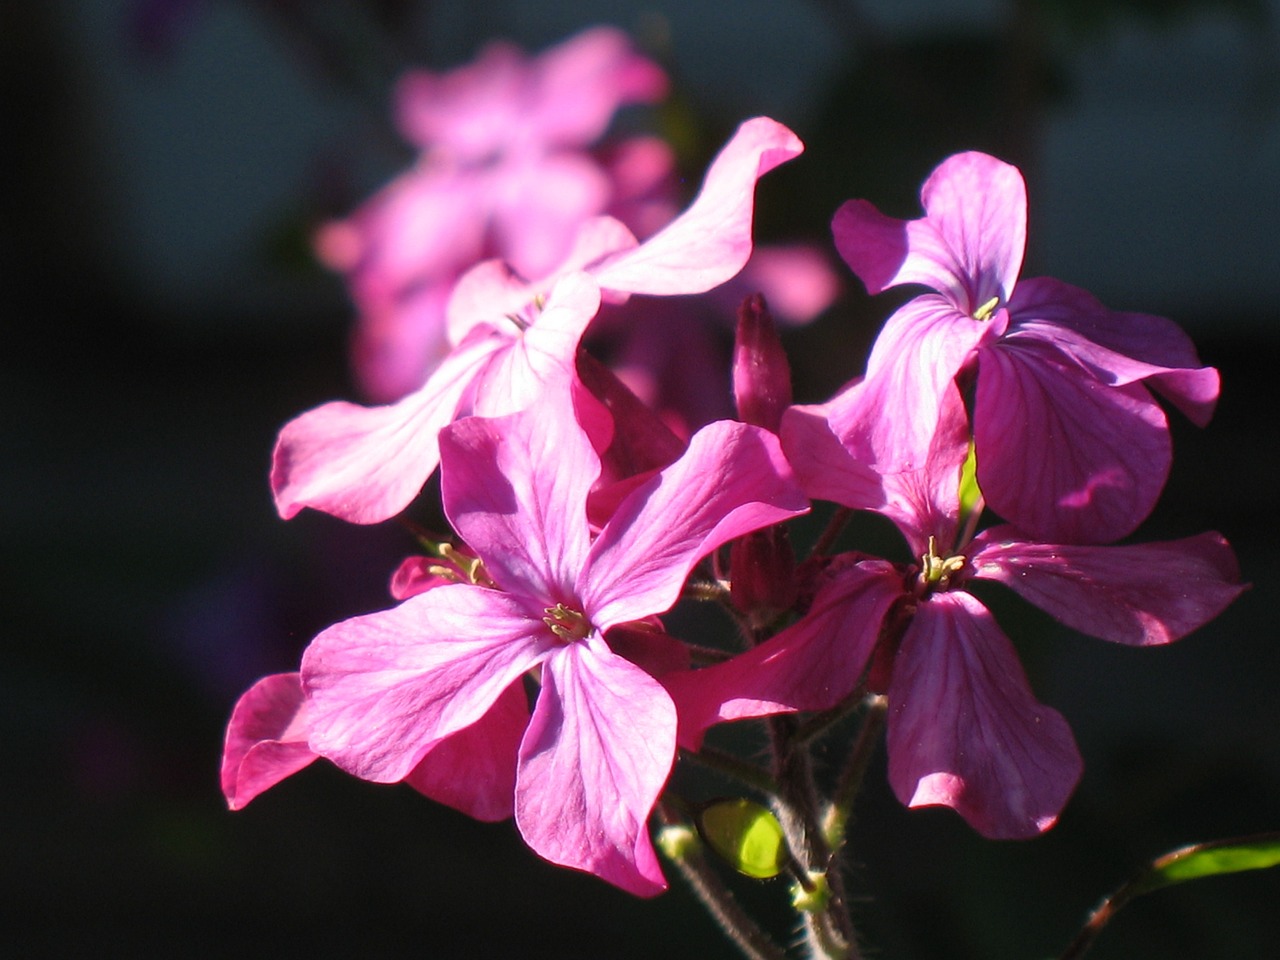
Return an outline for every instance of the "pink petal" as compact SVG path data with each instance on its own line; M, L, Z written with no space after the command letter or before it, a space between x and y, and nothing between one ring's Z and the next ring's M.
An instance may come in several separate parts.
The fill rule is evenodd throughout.
M982 605L964 592L936 594L920 605L905 635L894 664L889 693L888 745L890 782L899 800L910 806L945 805L953 808L984 836L999 839L1032 837L1053 825L1080 777L1082 764L1069 728L1060 714L1036 701L1011 644Z
M221 787L231 810L240 810L260 793L310 764L317 756L308 746L308 714L299 676L296 672L268 676L259 680L243 694L235 706L227 730L221 766Z
M1052 545L1025 542L1011 527L997 527L983 532L973 542L979 548L969 557L977 578L999 581L1067 625L1095 637L1138 646L1167 643L1183 636L1212 619L1247 588L1239 582L1239 571L1232 549L1218 533L1207 533L1177 541L1101 547Z
M585 30L540 55L536 62L538 73L538 103L534 114L538 128L548 143L586 146L604 133L615 111L623 104L658 101L666 95L668 86L664 72L652 61L638 54L626 33L615 28L604 26Z
M834 502L856 509L876 509L885 503L880 474L869 464L861 459L838 439L829 422L833 406L840 403L847 390L827 404L793 406L784 412L780 434L782 446L804 491L813 499Z
M1109 542L1131 533L1151 511L1165 483L1171 461L1171 445L1164 413L1141 385L1107 386L1075 367L1067 367L1051 351L1023 339L1016 347L1006 342L981 354L974 419L978 479L986 501L997 513L1037 539L1060 542Z
M425 795L481 821L496 822L512 816L518 749L529 719L527 699L522 685L515 684L506 689L486 714L474 724L439 741L431 747L406 779L407 783Z
M438 463L437 433L452 420L463 395L478 371L504 341L491 336L477 335L458 347L441 365L421 389L390 406L363 407L341 401L325 404L290 421L281 431L274 450L271 483L278 513L286 520L307 506L355 523L377 523L399 513L415 498Z
M919 469L926 461L948 393L953 390L954 378L988 332L988 327L956 311L944 298L928 293L911 300L889 317L873 345L858 404L847 403L831 410L832 429L855 454L876 464L882 473Z
M478 378L474 389L473 412L482 416L495 417L523 410L554 384L566 384L574 374L574 360L582 334L600 307L600 290L586 273L570 273L556 282L544 306L535 316L531 326L516 334L505 349L497 351Z
M522 674L536 665L555 641L541 620L542 610L522 599L487 588L455 583L412 597L393 609L343 621L322 631L307 648L302 661L302 678L311 709L310 748L356 776L379 783L403 780L436 742L477 722Z
M1142 380L1147 386L1161 394L1200 427L1208 424L1219 394L1219 377L1216 369L1202 366L1191 339L1175 324L1166 318L1144 314L1110 311L1087 292L1047 277L1022 281L1008 306L1014 318L1008 336L1012 338L1030 336L1049 342L1105 383L1116 385Z
M508 163L490 176L489 200L492 205L492 238L504 259L519 273L528 277L541 277L557 269L573 248L579 225L605 211L613 190L607 176L595 160L584 154L565 153L557 155L536 155L520 163Z
M623 500L591 548L590 556L578 579L577 591L592 622L600 629L666 611L673 605L690 570L700 558L737 536L806 512L809 504L795 482L775 436L762 429L723 420L703 428L692 439L685 454Z
M856 688L877 641L882 624L890 606L904 595L901 577L887 561L872 561L846 567L825 581L804 617L766 642L727 661L698 670L667 674L660 678L676 704L680 719L679 743L696 751L707 728L715 723L800 710L823 710L837 705Z
M547 392L536 405L521 413L493 419L473 417L455 423L441 434L442 494L445 511L455 529L485 563L490 574L504 588L557 602L571 600L573 584L587 557L590 541L586 510L587 495L599 472L599 462L587 436L575 419L568 383Z
M841 283L832 267L827 254L816 247L803 244L757 246L738 279L746 288L763 293L771 311L779 322L796 325L808 323L829 307L840 293Z
M1016 168L987 155L972 152L953 155L936 168L922 188L921 199L927 216L906 222L885 216L864 200L849 201L838 210L832 223L837 250L873 294L902 283L921 283L942 294L968 317L994 297L1005 304L1012 293L1025 249L1026 197L1024 181Z
M646 821L670 772L675 756L676 714L669 697L657 681L627 661L588 642L573 643L546 660L542 687L521 751L516 790L516 823L532 850L551 862L592 873L637 896L652 896L667 888L647 831Z
M602 289L660 295L702 293L732 278L746 263L752 251L751 229L756 181L763 175L801 152L804 147L792 131L775 121L762 117L744 122L708 168L701 192L685 212L637 248L610 258L592 270Z

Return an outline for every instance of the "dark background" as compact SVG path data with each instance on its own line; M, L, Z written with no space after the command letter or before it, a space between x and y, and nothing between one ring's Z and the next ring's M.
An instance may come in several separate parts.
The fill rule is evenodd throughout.
M307 225L347 210L410 157L385 121L386 85L404 65L455 66L495 34L537 49L604 18L629 29L672 69L676 98L648 121L678 135L693 173L739 119L766 112L794 127L810 147L802 159L770 175L760 192L759 235L827 241L826 223L842 199L864 195L898 216L914 216L920 179L951 150L985 148L1023 166L1032 198L1027 275L1050 274L1091 289L1113 307L1166 314L1185 326L1225 381L1218 416L1206 432L1175 422L1176 465L1164 500L1139 537L1159 540L1218 528L1234 543L1252 590L1213 624L1167 649L1129 650L1074 635L1006 597L991 600L1023 654L1038 694L1071 721L1087 763L1083 782L1056 829L1032 843L983 842L949 811L904 811L888 793L878 760L851 841L859 916L877 957L950 960L1048 957L1061 951L1095 901L1144 861L1187 842L1280 829L1280 660L1275 623L1276 435L1272 413L1278 340L1280 115L1275 4L1080 0L741 3L500 3L61 0L0 11L0 121L7 132L0 174L0 289L6 339L0 354L0 599L0 917L11 956L246 956L704 958L735 956L673 875L673 891L648 903L537 860L508 825L478 825L403 788L369 786L319 763L231 815L216 787L222 730L236 696L260 674L293 669L309 637L334 620L387 605L386 576L411 543L395 525L357 529L309 512L286 524L274 516L265 476L275 430L295 413L352 391L344 354L350 315L341 286L306 256ZM1090 955L1099 959L1268 957L1280 933L1280 878L1274 872L1203 881L1151 896L1123 912ZM815 325L789 335L800 401L817 401L857 369L887 303L867 299L850 277L846 297ZM782 884L741 885L742 896L776 922Z

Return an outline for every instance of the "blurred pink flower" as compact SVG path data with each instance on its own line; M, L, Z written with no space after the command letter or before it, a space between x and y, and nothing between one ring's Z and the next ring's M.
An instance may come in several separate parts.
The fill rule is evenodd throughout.
M359 317L353 348L355 369L365 392L375 400L393 400L412 392L448 351L443 314L453 283L463 271L481 260L501 256L526 276L543 276L564 259L583 220L612 211L615 199L638 205L643 184L658 184L671 173L671 155L644 141L616 155L624 159L612 167L585 150L603 135L615 111L624 104L656 101L666 94L666 78L656 64L636 53L626 35L607 26L587 30L533 58L507 43L491 43L474 62L441 75L418 69L403 76L397 88L395 111L400 132L421 151L418 161L347 218L327 224L316 234L316 249L323 262L345 274Z

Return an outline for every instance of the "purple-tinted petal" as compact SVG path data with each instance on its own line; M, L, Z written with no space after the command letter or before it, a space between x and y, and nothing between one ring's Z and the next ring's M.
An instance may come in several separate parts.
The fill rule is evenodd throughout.
M239 810L265 790L310 764L317 756L308 745L308 713L298 673L270 675L259 680L243 694L235 706L227 729L221 765L221 788L231 810Z
M935 595L920 605L897 653L889 693L888 745L890 782L899 800L910 806L945 805L953 808L984 836L998 839L1032 837L1053 825L1079 778L1083 767L1070 730L1060 714L1036 701L1011 644L979 601L961 591Z
M810 498L838 503L856 509L876 509L885 502L879 473L840 441L832 430L829 420L833 405L839 404L846 395L847 390L825 405L795 405L784 412L780 434L781 443L803 489Z
M286 520L307 506L355 523L377 523L397 514L415 498L438 463L437 434L454 416L463 394L481 367L505 341L479 334L458 347L441 365L422 388L391 406L365 407L339 401L322 405L292 420L280 431L273 457L271 484L278 512Z
M697 750L706 729L715 723L800 710L823 710L835 706L854 690L865 669L890 606L903 595L902 579L888 562L874 561L847 567L830 578L819 591L807 615L766 642L727 661L703 669L669 674L661 678L676 704L680 719L679 738L682 747Z
M1047 277L1021 281L1008 307L1013 318L1008 335L1012 338L1029 336L1049 342L1105 383L1122 384L1140 380L1162 395L1200 427L1208 424L1219 394L1218 370L1203 366L1188 335L1167 318L1144 314L1109 311L1088 292Z
M885 216L864 200L849 201L838 210L832 223L837 250L873 294L900 283L921 283L941 293L965 315L971 316L993 298L1006 303L1012 293L1025 249L1026 197L1024 181L1017 169L988 155L974 152L953 155L936 168L922 188L921 197L927 216L908 222Z
M629 662L586 641L559 650L543 667L543 686L521 749L516 791L516 820L522 836L534 851L551 862L589 872L633 894L649 897L667 888L647 831L647 819L669 774L675 755L676 713L668 695L653 678Z
M395 782L405 778L434 743L477 722L521 675L540 661L555 640L541 620L541 611L520 598L482 587L460 584L440 587L413 597L390 610L353 618L327 628L314 639L303 656L302 677L311 710L310 748L356 776L378 782Z
M997 513L1037 539L1060 542L1107 542L1128 535L1150 513L1164 485L1173 455L1164 412L1141 385L1107 386L1077 367L1064 365L1051 349L1023 339L1016 347L1011 341L981 353L974 421L978 480L986 501Z
M969 558L977 577L1001 582L1063 623L1090 635L1117 642L1141 646L1165 643L1178 639L1212 619L1247 588L1239 582L1239 570L1232 549L1217 532L1168 542L1098 547L1027 543L1009 526L986 530L973 541L978 548Z
M406 779L407 783L427 796L482 821L496 822L511 817L513 809L518 749L529 719L527 699L522 685L514 684L506 689L486 714L474 724L441 740L430 748Z
M700 193L685 212L637 248L611 257L591 270L604 290L661 295L702 293L732 278L746 263L752 251L751 230L756 180L775 167L799 154L804 147L794 133L775 121L762 117L745 121L709 167Z
M809 504L795 482L775 436L762 429L723 420L703 428L692 439L685 454L623 500L593 545L578 581L578 592L593 623L600 629L666 611L674 603L691 568L704 555L737 536L806 512Z
M832 430L858 456L875 462L883 473L919 469L925 462L933 442L942 407L956 375L982 339L987 327L956 311L944 298L927 293L908 302L889 318L873 345L858 403L832 409Z
M599 462L588 438L575 419L568 383L543 395L539 402L524 412L494 419L471 417L457 422L441 433L442 495L445 511L455 529L485 563L489 573L502 587L554 602L571 600L573 584L585 561L590 542L586 511L586 497L599 472Z

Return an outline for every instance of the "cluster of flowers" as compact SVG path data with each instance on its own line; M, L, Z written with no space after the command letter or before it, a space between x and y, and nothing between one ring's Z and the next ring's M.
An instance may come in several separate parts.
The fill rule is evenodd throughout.
M833 220L836 249L872 293L903 283L927 288L888 318L862 375L822 406L792 406L788 368L761 297L741 309L732 375L740 419L711 421L685 437L579 346L605 304L721 289L748 264L756 180L803 149L793 132L765 117L744 122L714 160L692 205L641 240L617 214L626 189L587 196L571 148L598 136L618 103L657 95L659 79L612 31L591 31L531 63L502 46L456 74L407 80L401 122L432 149L424 163L327 238L349 246L354 295L372 329L391 329L390 311L437 310L443 345L404 395L383 407L329 402L287 423L277 440L271 484L283 518L309 506L355 523L378 523L404 511L438 467L444 512L459 539L401 564L392 581L394 608L334 624L312 640L297 672L262 678L237 703L227 733L221 785L233 809L320 757L370 782L401 782L484 821L512 817L538 855L646 896L666 888L646 825L681 747L697 751L707 727L727 720L830 708L869 692L887 697L889 780L906 805L949 805L987 837L1030 837L1054 823L1079 777L1082 764L1065 719L1035 699L1010 642L967 586L977 578L1000 582L1071 627L1116 642L1143 646L1176 640L1216 615L1242 591L1232 550L1216 533L1163 543L1110 545L1129 535L1154 507L1172 460L1167 419L1153 392L1200 425L1212 414L1219 382L1175 324L1158 317L1110 311L1085 292L1049 278L1018 281L1025 239L1026 191L1017 169L978 152L947 158L923 186L923 218L897 221L862 200L845 203ZM693 667L689 648L661 623L705 559L719 577L725 554L733 602L748 622L782 627L770 639L710 666ZM783 527L817 500L887 515L918 560L905 565L853 551L793 564ZM458 245L431 232L461 224L500 246L504 257L462 269ZM978 531L987 504L1005 522Z

